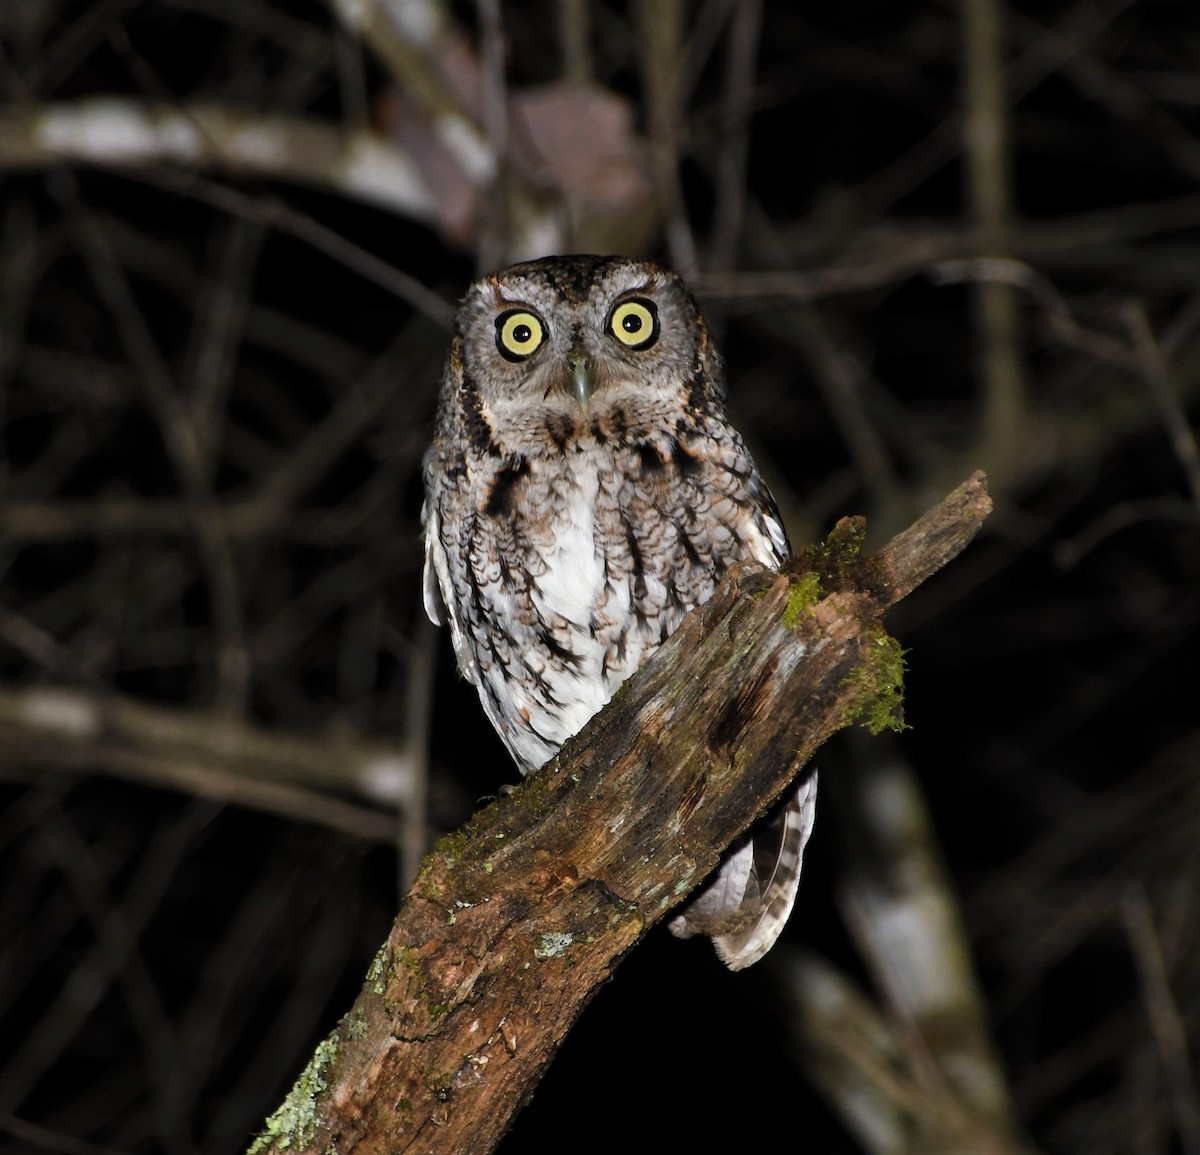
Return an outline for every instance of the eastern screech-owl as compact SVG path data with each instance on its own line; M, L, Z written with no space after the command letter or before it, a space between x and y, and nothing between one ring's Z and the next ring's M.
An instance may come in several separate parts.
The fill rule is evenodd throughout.
M611 257L559 256L517 265L474 283L459 310L442 383L436 434L425 468L425 605L435 623L449 621L460 670L477 688L485 711L524 775L539 768L608 701L616 689L671 634L689 611L709 598L727 565L747 558L775 568L790 552L778 511L739 435L725 416L723 367L694 301L677 275L653 263ZM729 967L739 970L763 956L777 938L793 904L815 806L815 778L809 775L770 821L759 824L669 927L680 937L706 932Z

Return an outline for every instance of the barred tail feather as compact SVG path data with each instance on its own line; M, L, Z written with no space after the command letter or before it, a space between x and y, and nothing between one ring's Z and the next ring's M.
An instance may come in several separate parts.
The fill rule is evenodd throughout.
M792 910L800 880L804 850L812 830L815 814L817 780L815 772L808 775L778 813L767 822L754 828L746 842L724 861L711 881L669 924L672 933L683 939L699 933L710 934L719 957L733 970L741 970L762 958L776 941Z

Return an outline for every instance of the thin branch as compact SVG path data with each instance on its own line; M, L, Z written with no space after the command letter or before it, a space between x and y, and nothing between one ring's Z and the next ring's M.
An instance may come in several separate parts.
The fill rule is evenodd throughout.
M163 1014L154 986L137 954L139 935L166 897L173 876L193 837L211 819L211 812L194 806L158 832L148 847L140 848L137 866L119 905L107 896L111 881L101 864L97 863L56 800L40 815L39 828L45 852L64 875L78 909L95 928L95 942L77 961L57 996L30 1027L29 1041L0 1068L0 1113L17 1109L76 1036L91 1010L97 1006L111 985L122 984L139 1029L148 1040L147 1049L160 1052L150 1060L159 1068L172 1048L159 1046L172 1031Z
M1123 317L1132 339L1143 378L1149 388L1158 407L1169 438L1172 450L1184 474L1193 503L1200 512L1200 451L1186 414L1172 386L1161 347L1154 335L1144 309L1140 304L1130 303L1123 311Z
M499 0L476 0L475 6L481 34L480 72L482 117L489 149L493 160L490 184L486 191L482 225L479 230L476 257L476 272L481 275L504 265L514 256L510 251L509 207L507 200L508 108L502 16Z
M684 61L683 38L683 12L681 0L639 0L633 9L637 31L638 61L653 152L654 178L666 229L671 262L678 271L689 276L697 269L697 246L688 217L678 169L683 119L682 85Z
M71 1135L34 1124L11 1114L0 1113L0 1130L33 1148L55 1152L59 1155L126 1155L126 1153L113 1147L94 1144Z
M753 105L755 69L762 19L762 0L744 0L734 6L730 18L732 26L727 47L725 85L722 102L721 129L717 166L711 266L716 269L733 269L736 265L746 203L746 168L749 146L749 116Z
M351 791L367 799L406 806L415 788L410 756L406 751L354 741L282 735L208 712L175 711L119 697L63 688L44 687L25 690L0 690L0 747L6 751L5 764L68 768L104 769L117 776L173 788L222 802L246 805L346 831L357 837L386 842L393 839L394 821L388 814L316 792L312 789Z
M235 217L262 224L293 236L404 301L441 328L449 329L454 313L451 305L416 279L312 218L273 196L251 194L204 178L190 172L160 169L136 174L140 179L208 204Z
M193 329L194 354L190 357L182 391L190 396L190 411L195 427L199 454L208 485L212 486L219 456L219 448L227 412L227 402L234 383L236 364L248 317L253 277L256 270L263 234L262 228L236 218L225 223L218 258L220 273L206 282Z
M1160 941L1145 892L1140 885L1130 884L1123 896L1121 908L1125 929L1136 963L1145 1004L1162 1063L1178 1135L1185 1155L1200 1155L1200 1096L1197 1092L1196 1074L1188 1053L1187 1033L1170 986Z
M559 41L562 55L564 76L573 83L582 86L591 82L594 70L591 48L591 15L589 5L590 0L556 0Z
M217 681L214 696L225 712L241 713L247 702L251 669L246 643L237 567L205 465L203 449L194 415L177 390L169 365L161 352L124 271L101 229L79 197L71 174L60 173L60 197L68 211L93 284L112 317L150 409L157 422L168 457L173 462L206 573L214 621L214 644Z
M874 508L883 510L900 492L885 441L863 395L866 374L863 366L843 342L835 340L820 312L811 307L789 311L786 321L794 340L804 349L815 380L841 434L851 452L856 467L872 499Z
M1011 205L1008 110L1004 79L1004 47L1000 0L962 0L964 25L965 151L967 166L970 213L977 236L979 256L1000 259L1011 254ZM1016 296L1009 287L996 283L985 283L975 286L973 303L979 351L979 373L984 392L983 441L986 459L1006 468L1019 448L1025 423L1026 391L1020 353L1020 335Z

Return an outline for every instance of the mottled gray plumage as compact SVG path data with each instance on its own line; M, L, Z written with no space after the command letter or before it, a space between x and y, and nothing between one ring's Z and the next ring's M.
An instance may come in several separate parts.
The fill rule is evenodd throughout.
M776 567L790 552L777 509L739 435L724 416L723 368L695 304L678 277L656 264L619 258L568 255L520 264L472 285L458 314L441 390L435 440L425 464L425 605L434 622L449 622L460 670L477 687L483 707L524 775L540 767L607 702L616 688L671 634L688 611L709 598L727 565L748 558ZM779 813L725 859L716 876L670 925L675 934L708 933L725 961L736 970L760 958L775 941L792 906L815 804L815 778L808 778Z

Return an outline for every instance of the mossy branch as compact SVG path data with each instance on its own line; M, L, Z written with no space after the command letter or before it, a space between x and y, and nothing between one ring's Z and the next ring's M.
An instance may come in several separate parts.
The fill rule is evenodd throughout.
M862 558L862 519L844 519L823 546L809 548L783 573L739 566L551 764L441 842L425 862L351 1010L320 1049L252 1152L485 1152L492 1149L533 1090L575 1019L628 950L712 871L724 849L769 808L829 734L857 719L875 725L895 716L902 665L897 645L882 631L882 614L965 547L990 509L984 476L978 473L872 558Z

